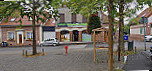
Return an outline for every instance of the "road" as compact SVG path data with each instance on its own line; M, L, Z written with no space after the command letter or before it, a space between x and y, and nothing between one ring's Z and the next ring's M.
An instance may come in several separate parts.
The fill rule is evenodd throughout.
M101 63L94 63L93 60L93 49L92 47L88 47L86 48L87 45L83 44L84 45L68 45L69 49L68 48L68 53L67 55L65 54L64 45L53 47L54 46L42 47L37 47L39 53L43 47L45 50L46 55L44 56L30 57L26 58L22 56L22 50L28 50L28 55L32 48L31 47L27 47L9 48L0 48L0 71L107 71L108 67L107 62L104 63L99 60L97 60ZM101 56L105 56L105 54L101 54Z
M69 51L68 49L69 54L65 55L65 51L64 46L66 45L55 46L57 47L49 46L41 47L37 47L38 52L40 52L43 47L45 50L46 55L44 56L33 57L25 58L22 55L22 50L28 50L28 53L31 53L32 47L26 47L8 48L0 48L0 71L107 71L108 67L107 61L108 56L106 52L103 50L99 50L97 54L97 63L94 63L93 60L93 44L83 44L79 45L68 45L69 49ZM137 55L132 55L128 57L128 59L127 63L124 68L125 70L136 69L151 69L152 65L142 54L135 54ZM143 42L136 42L134 43L135 45L133 46L137 46L138 49L143 50ZM117 49L117 45L115 43L114 47L115 51ZM151 46L151 42L147 42L148 45L146 46ZM107 44L104 44L104 46L107 46ZM117 56L113 56L116 58L117 58ZM101 52L102 51L104 52Z

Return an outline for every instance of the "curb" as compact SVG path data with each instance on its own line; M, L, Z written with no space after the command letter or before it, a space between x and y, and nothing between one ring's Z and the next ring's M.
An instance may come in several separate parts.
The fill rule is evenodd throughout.
M152 61L151 56L152 58L152 54L151 53L147 51L143 51L142 53L145 57L151 61Z
M72 45L85 44L93 44L93 42L77 42L73 43L75 42L71 43L62 43L62 42L58 45ZM0 48L17 48L28 47L32 47L32 45L24 45L20 46L13 46L1 47ZM39 47L39 45L36 46Z

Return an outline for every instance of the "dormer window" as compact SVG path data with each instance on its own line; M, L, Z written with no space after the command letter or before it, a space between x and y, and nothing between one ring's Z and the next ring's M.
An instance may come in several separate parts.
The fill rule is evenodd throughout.
M10 20L11 22L15 21L16 18L11 18Z
M30 16L30 21L32 21L32 18Z
M32 17L30 17L29 16L28 21L32 21Z

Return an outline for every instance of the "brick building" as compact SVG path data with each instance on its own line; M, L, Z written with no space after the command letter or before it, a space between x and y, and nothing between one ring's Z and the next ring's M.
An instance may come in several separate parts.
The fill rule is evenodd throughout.
M59 8L58 10L60 14L60 18L58 19L56 23L57 23L56 26L56 37L62 42L73 42L77 41L82 42L89 42L93 41L93 37L92 33L91 35L86 33L87 27L87 22L88 22L86 17L79 14L74 14L70 13L70 9L69 9L66 7L62 8ZM107 16L104 14L99 12L98 15L99 16L101 20L100 19L101 23L101 26L108 28L108 16ZM100 36L108 34L108 32L104 32L106 33L101 33L96 35L97 37ZM103 39L102 38L98 39L98 40L102 41ZM106 42L108 39L107 37L107 39Z
M132 40L136 40L143 41L144 39L144 24L140 23L138 26L136 23L132 22L130 28L130 39ZM136 20L139 22L141 21L141 17L146 17L148 20L149 21L145 24L146 28L145 26L146 35L152 35L152 10L151 12L152 8L151 7L146 9L137 16Z
M18 18L11 18L11 17L9 18L7 23L3 22L0 24L1 26L2 37L2 41L7 41L9 47L10 46L17 46L28 45L32 45L33 32L32 31L32 22L33 21L29 20L28 19L25 15L23 19L22 18L22 23L21 25L18 21L18 23L14 22L20 19ZM44 39L46 38L42 37L46 35L45 34L44 27L54 27L54 33L55 31L55 25L56 24L52 23L53 19L49 19L48 21L47 19L45 23L40 22L40 20L37 24L36 22L36 31L35 29L36 35L36 41L37 45ZM48 31L51 32L53 31Z
M56 37L62 42L72 42L77 41L81 42L84 41L88 42L91 41L91 35L86 34L87 26L87 19L86 17L79 14L74 14L70 13L70 9L69 9L65 7L66 8L60 8L58 9L60 14L60 18L58 19L56 23L57 23L56 28Z

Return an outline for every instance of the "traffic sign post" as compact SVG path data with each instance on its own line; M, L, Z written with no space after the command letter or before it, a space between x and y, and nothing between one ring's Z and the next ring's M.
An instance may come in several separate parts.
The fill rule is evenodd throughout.
M140 19L140 24L141 22L144 26L144 40L145 50L146 52L146 41L145 37L146 33L145 28L146 25L145 25L148 21L146 17L143 16L141 20Z

